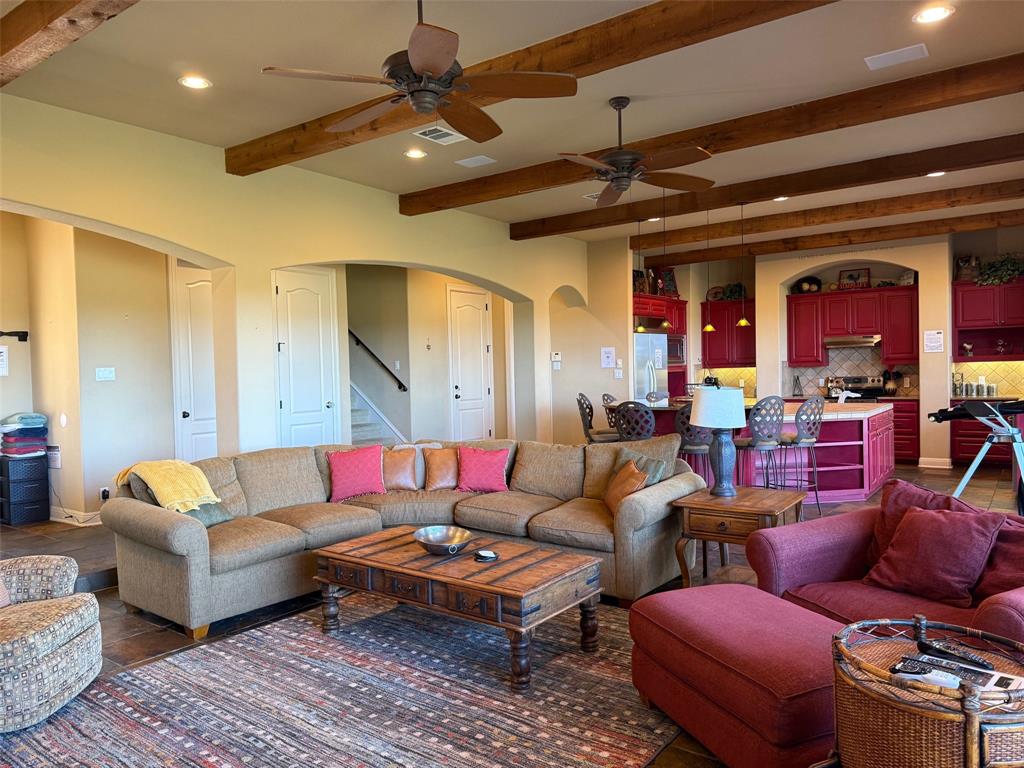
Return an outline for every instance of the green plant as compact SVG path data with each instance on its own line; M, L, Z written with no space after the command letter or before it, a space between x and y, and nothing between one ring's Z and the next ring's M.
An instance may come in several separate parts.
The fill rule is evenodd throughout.
M1000 285L1014 280L1024 273L1024 254L1018 253L1010 253L1002 255L994 261L984 262L980 265L980 270L975 284L982 285Z

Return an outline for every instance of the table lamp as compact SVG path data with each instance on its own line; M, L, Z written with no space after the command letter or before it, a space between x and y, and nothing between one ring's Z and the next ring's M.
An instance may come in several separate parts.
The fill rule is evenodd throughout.
M712 429L713 437L709 452L709 459L716 483L709 493L716 496L731 497L737 495L733 480L736 461L736 452L732 437L732 430L746 426L743 389L730 387L700 387L695 390L690 419L692 425Z

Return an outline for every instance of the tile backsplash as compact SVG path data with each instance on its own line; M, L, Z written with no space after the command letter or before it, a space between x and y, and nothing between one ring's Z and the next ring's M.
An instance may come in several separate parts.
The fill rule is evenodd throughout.
M699 369L699 381L706 376L717 376L722 386L738 387L741 379L744 383L744 397L756 397L756 368L727 368Z
M829 365L821 368L787 368L783 388L784 393L806 396L817 394L827 394L819 384L819 379L848 376L880 376L886 367L881 360L879 347L861 348L833 349L829 350ZM920 395L918 366L902 365L894 368L906 377L910 377L911 387L904 387L904 381L899 382L897 396L916 397ZM794 376L798 376L800 381L800 391L794 391Z
M987 384L997 384L997 396L1005 396L1024 395L1024 361L1001 361L997 362L959 363L954 363L953 368L954 373L962 373L966 382L978 383L978 376L984 376Z

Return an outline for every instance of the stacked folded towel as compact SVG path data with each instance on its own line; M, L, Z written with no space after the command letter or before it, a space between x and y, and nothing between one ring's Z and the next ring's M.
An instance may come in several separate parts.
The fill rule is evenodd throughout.
M13 458L26 458L45 455L47 439L47 418L44 414L32 413L17 413L4 419L0 424L0 432L2 436L0 443L0 455Z

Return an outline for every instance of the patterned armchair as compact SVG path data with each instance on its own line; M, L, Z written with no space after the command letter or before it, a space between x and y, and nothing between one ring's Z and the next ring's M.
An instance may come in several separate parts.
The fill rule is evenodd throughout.
M36 724L47 718L83 690L99 673L102 663L98 602L92 593L73 593L78 571L77 563L72 558L56 556L28 556L0 561L0 579L10 596L11 605L0 607L0 733L9 732Z

